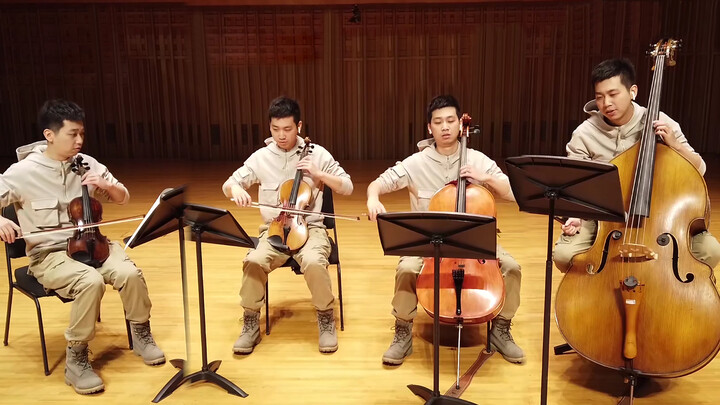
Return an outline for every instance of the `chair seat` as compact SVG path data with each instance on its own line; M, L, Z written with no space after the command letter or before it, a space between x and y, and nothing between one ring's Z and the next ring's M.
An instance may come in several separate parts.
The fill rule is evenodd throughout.
M17 287L36 298L51 296L55 296L65 303L72 301L72 299L68 299L60 296L53 292L47 292L41 284L32 276L28 274L28 265L15 269L15 278Z

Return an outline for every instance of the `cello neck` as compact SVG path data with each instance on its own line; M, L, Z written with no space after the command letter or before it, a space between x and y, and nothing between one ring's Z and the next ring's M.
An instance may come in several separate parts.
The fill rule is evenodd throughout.
M456 212L462 213L466 212L466 191L467 179L460 177L460 169L467 164L467 142L469 135L469 130L471 121L471 117L466 113L461 117L460 144L460 157L458 169L457 189L456 206Z

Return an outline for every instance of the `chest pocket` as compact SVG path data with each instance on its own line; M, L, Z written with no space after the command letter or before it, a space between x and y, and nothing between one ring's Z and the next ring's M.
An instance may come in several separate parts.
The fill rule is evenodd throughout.
M279 204L279 193L278 189L279 187L279 183L263 183L259 186L258 197L260 203L275 205Z
M33 212L33 223L39 228L43 228L58 227L60 222L59 219L58 199L39 199L30 202Z
M429 206L430 201L435 192L434 190L418 190L418 201L419 209L423 211L427 211Z

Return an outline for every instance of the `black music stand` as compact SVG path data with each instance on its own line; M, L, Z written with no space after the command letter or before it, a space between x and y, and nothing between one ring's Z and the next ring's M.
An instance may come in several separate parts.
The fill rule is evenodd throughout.
M434 313L439 314L439 259L445 257L475 259L496 259L496 223L494 217L452 212L400 212L378 214L377 221L380 238L385 255L433 256L435 260L434 289ZM425 400L425 404L442 405L470 405L474 403L457 398L439 394L439 317L434 315L433 332L433 390L417 385L407 385L411 391Z
M520 210L531 213L548 215L547 251L546 263L541 390L541 405L545 405L547 401L548 358L552 279L553 220L556 215L588 219L621 222L625 221L624 207L617 168L613 164L553 156L528 155L508 158L506 164L511 187Z
M186 353L189 357L189 321L187 295L187 277L183 229L184 225L183 218L185 206L185 200L184 195L185 185L177 188L164 190L157 199L138 227L131 236L125 239L126 248L134 248L178 229L179 239L184 316L185 324ZM179 369L183 367L183 360L174 359L169 362ZM154 402L161 400L156 397Z
M230 381L216 372L222 360L215 360L208 364L207 353L203 272L201 242L205 242L243 247L254 247L252 240L227 210L195 204L185 204L183 215L184 225L189 225L196 245L201 340L202 358L202 367L200 371L187 375L185 373L185 361L181 359L170 360L172 364L179 370L161 390L152 401L156 403L168 396L184 383L189 382L206 381L217 385L226 390L228 393L242 397L247 397L247 393ZM183 273L185 273L185 249L181 247L181 258L183 265ZM183 230L180 229L181 246L184 241ZM184 303L187 299L187 292L184 288Z

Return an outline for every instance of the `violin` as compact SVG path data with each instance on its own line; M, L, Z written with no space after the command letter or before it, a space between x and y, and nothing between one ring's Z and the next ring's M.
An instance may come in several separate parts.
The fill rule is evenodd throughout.
M626 222L599 221L596 240L589 250L574 257L572 265L558 287L555 307L557 326L568 344L580 355L604 367L623 371L633 379L635 375L675 377L692 373L710 362L720 350L720 297L714 284L713 269L694 257L691 250L692 236L708 228L710 208L706 184L702 176L690 162L670 147L657 141L652 122L659 118L659 105L664 65L673 66L677 41L657 42L653 54L655 58L653 78L641 140L611 161L618 168L626 214Z
M287 180L280 186L279 193L281 213L269 224L267 242L276 249L282 252L288 253L297 251L306 243L309 235L305 216L296 214L298 210L307 211L312 206L314 199L311 185L303 180L303 170L298 169L295 174L294 179ZM304 147L298 152L301 160L309 154L314 146L311 142L310 138L306 137Z
M96 268L100 267L109 256L109 242L96 226L89 226L102 220L102 204L96 199L89 196L87 185L82 185L82 196L74 198L68 205L67 209L70 220L78 228L67 241L67 255L73 259ZM89 165L83 161L82 156L78 154L72 162L72 171L81 177L89 170Z
M440 322L452 324L476 324L488 322L500 313L505 301L505 291L504 280L497 260L464 259L442 258L440 265L440 310L438 314L433 314L434 258L425 258L423 267L417 281L417 292L418 300L431 317L438 316ZM468 183L466 179L460 177L459 171L467 162L467 140L469 136L471 117L467 114L462 115L460 160L458 170L458 179L448 184L434 194L429 205L429 211L451 211L496 217L496 212L494 197L485 187Z

